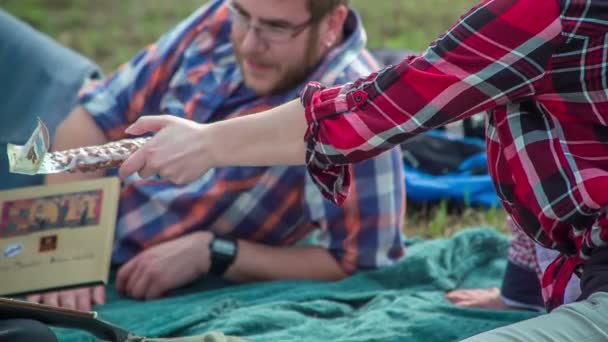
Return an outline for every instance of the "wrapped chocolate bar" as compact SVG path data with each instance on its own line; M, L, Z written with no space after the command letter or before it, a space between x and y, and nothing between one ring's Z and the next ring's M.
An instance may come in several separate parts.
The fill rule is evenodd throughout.
M79 171L83 172L99 170L117 167L135 151L151 138L149 137L119 140L102 145L85 147L53 152L48 151L50 147L48 129L39 119L37 127L24 146L19 145L7 144L7 150L10 172L30 175L41 174L51 174L65 172L74 172Z

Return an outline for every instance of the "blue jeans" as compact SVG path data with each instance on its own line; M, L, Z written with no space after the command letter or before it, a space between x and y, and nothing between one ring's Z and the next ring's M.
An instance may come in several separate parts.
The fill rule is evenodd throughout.
M521 341L548 342L552 341L593 342L608 341L608 292L596 292L586 299L558 307L550 313L483 333L464 340L468 342L484 342L488 341L497 342L517 342Z
M18 175L8 173L8 163L6 153L6 143L23 144L36 126L37 117L41 118L49 129L52 138L56 127L73 108L77 102L77 93L87 79L101 76L99 68L86 58L67 48L8 14L0 9L0 81L0 143L0 189L5 189L42 183L42 177Z

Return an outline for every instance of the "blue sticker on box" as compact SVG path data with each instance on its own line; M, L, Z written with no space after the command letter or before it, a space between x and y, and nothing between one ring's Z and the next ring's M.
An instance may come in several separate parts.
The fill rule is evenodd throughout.
M10 258L18 256L23 251L24 245L20 243L14 243L5 247L3 253L5 257Z

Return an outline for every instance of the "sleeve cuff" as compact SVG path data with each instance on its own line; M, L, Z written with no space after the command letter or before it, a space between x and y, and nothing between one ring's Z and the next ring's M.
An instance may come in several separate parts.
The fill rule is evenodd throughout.
M333 165L330 160L323 152L324 148L319 139L319 132L320 120L326 117L337 114L335 111L328 111L323 108L318 108L332 98L336 98L340 91L340 88L327 88L319 83L311 82L304 90L301 96L302 103L305 108L305 114L308 125L304 138L306 142L306 162L308 171L314 183L325 198L338 205L342 205L346 199L350 188L351 180L351 167L349 164L343 165Z

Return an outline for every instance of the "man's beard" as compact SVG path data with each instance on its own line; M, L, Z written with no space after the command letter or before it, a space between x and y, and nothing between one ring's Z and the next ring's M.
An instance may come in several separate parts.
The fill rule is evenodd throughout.
M318 43L319 39L317 34L317 30L311 30L311 35L306 48L307 53L302 63L296 63L288 65L286 70L282 70L282 74L275 85L270 89L262 91L256 90L260 96L266 96L279 94L293 89L297 87L307 79L312 71L317 65L320 58L318 51ZM233 41L236 58L242 71L244 67L244 61L247 60L257 64L272 66L277 66L269 61L264 60L264 58L254 55L246 55L240 52L238 45Z

